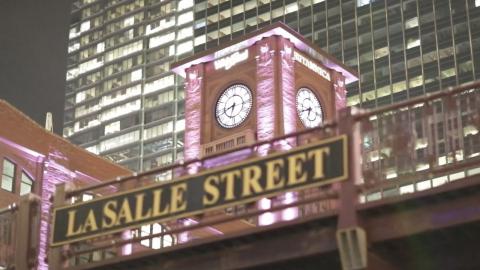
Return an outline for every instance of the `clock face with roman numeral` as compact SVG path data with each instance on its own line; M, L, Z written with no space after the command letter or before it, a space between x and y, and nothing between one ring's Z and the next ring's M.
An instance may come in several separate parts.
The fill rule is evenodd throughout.
M323 121L323 114L322 107L318 99L312 90L305 88L300 88L297 93L296 100L297 113L301 121L305 127L310 128L316 127L320 125Z
M240 84L235 84L225 89L219 98L216 104L215 114L218 122L222 127L227 128L233 128L243 123L248 116L250 112L252 105L252 94L250 90L247 86Z

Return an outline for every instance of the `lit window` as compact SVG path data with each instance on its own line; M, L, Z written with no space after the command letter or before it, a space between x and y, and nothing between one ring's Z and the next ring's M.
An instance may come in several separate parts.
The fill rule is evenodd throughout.
M86 62L80 64L78 69L79 69L78 74L81 74L97 68L103 66L104 62L102 57L98 57L100 58L95 58Z
M29 193L32 192L33 183L33 179L24 172L22 172L20 190L20 195L24 195Z
M378 59L388 55L389 54L389 50L388 47L385 47L375 50L375 59Z
M75 43L69 45L68 49L68 53L70 53L79 49L80 48L80 44L77 40L77 42L73 42Z
M135 142L137 142L140 138L139 134L140 135L139 130L135 131L118 136L101 142L100 145L100 151L102 152L118 147L129 144Z
M111 134L116 132L120 131L120 121L118 121L105 125L105 135Z
M163 35L157 36L150 38L149 43L149 48L153 48L167 43L172 41L175 40L175 32L173 32Z
M357 7L359 7L370 4L371 1L369 0L357 0Z
M15 164L6 159L4 159L3 164L2 176L1 183L1 188L8 191L13 192L14 190L15 167Z
M131 82L136 81L142 79L142 69L137 69L139 70L132 71L131 76Z
M286 6L285 7L285 14L290 14L288 13L294 12L298 10L298 3L294 3L290 4Z
M164 123L160 125L149 128L144 130L144 139L147 140L155 137L164 135L173 132L173 123L171 120L170 122Z
M150 93L174 85L174 77L173 75L169 75L169 76L164 77L154 81L146 83L145 85L144 94Z
M104 111L101 115L101 121L106 121L129 113L140 109L141 102L138 98L137 100L123 104L108 110Z
M407 49L408 49L420 46L420 42L419 38L415 38L413 39L409 39L407 43Z
M84 149L94 154L98 154L97 155L99 154L99 149L98 145L93 145L95 146L91 146L87 148Z
M193 43L190 39L190 41L185 42L178 45L177 48L177 55L180 55L188 52L193 50Z
M413 17L415 18L412 18L406 21L405 24L406 29L408 29L413 28L418 26L418 17Z
M69 32L69 38L72 39L80 35L80 32L77 32L77 28L75 27L73 28L71 28Z
M423 84L423 75L419 75L419 76L414 77L409 80L409 88L413 88L419 86Z
M180 40L189 37L193 36L193 29L191 26L182 29L178 31L177 36L177 40Z
M183 131L185 128L185 119L181 119L183 120L177 120L176 123L176 132Z
M194 41L195 46L196 46L206 43L206 37L205 35L201 35L203 36L196 37Z
M479 7L480 5L480 0L475 0L475 7Z
M77 68L72 68L67 71L66 78L67 81L73 79L77 77L79 73L79 69Z
M113 50L106 53L106 61L109 61L125 56L141 50L143 49L143 42L141 39L140 41L134 42L121 47Z
M244 7L243 3L239 5L233 7L233 15L236 15L244 12Z
M152 248L153 249L158 249L171 246L174 244L174 240L175 240L173 236L168 234L160 237L154 237L150 239L146 239L141 241L141 245ZM157 223L154 223L156 224L142 226L140 230L140 237L148 236L153 234L157 234L163 232L167 231L166 230L163 226Z
M456 73L455 68L451 68L446 70L441 71L441 78L443 79L451 77L456 75Z
M90 21L86 21L82 23L80 27L80 32L84 32L89 30L90 28Z
M99 53L103 52L105 49L105 43L103 42L101 42L97 44L97 47L96 52Z
M134 24L135 20L134 16L130 16L132 17L125 18L124 21L123 26L125 27L130 26Z
M193 21L193 12L186 12L186 13L179 15L177 21L177 25L180 25Z
M403 91L406 89L406 82L404 81L400 82L398 82L392 85L392 92L395 93Z
M178 11L179 11L192 7L194 5L194 1L192 0L180 0L178 3Z

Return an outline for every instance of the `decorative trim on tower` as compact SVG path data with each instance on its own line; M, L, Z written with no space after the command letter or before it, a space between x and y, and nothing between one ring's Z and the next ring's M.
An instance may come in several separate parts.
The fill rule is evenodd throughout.
M275 94L274 87L275 80L273 54L274 56L274 51L270 48L270 39L265 39L257 43L258 50L256 58L257 62L257 101L256 105L257 107L257 139L260 141L268 140L274 138L275 120L276 120L274 98ZM259 155L265 155L268 153L269 146L259 147Z
M185 121L186 125L184 139L185 146L184 157L186 161L200 158L201 151L200 147L201 141L200 142L201 126L201 109L203 81L203 64L193 66L187 69L187 76L185 84Z

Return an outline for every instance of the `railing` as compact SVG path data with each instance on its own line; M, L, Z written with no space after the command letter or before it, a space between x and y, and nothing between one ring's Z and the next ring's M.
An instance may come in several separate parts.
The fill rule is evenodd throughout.
M31 193L22 197L18 205L14 204L10 206L6 209L0 210L0 269L14 269L21 270L32 269L38 264L37 260L39 233L40 209L39 198Z
M380 199L429 189L476 174L480 173L480 94L479 83L474 83L401 103L396 105L383 108L360 114L354 117L361 123L361 130L363 138L362 149L363 169L363 177L366 183L362 187L363 192L362 201L372 201Z
M18 210L17 205L11 205L6 209L0 210L0 267L7 268L14 264L15 252L15 239L16 231L15 233L16 225L16 217Z
M157 250L164 251L176 249L196 241L213 241L225 235L246 231L252 231L271 224L303 219L329 217L340 212L339 205L352 205L434 188L452 181L459 181L463 178L480 173L480 81L371 111L366 112L348 108L339 114L340 121L326 124L321 127L300 132L211 155L207 158L185 162L126 177L104 182L98 185L77 189L71 186L59 186L53 203L56 207L71 204L71 198L81 198L84 193L102 196L136 187L147 186L156 182L156 175L169 171L178 176L192 169L203 170L205 164L223 155L241 152L247 159L262 156L266 153L281 152L295 147L341 134L347 134L349 138L349 159L350 179L342 183L285 193L269 198L264 198L255 202L213 211L160 224L148 225L85 241L81 241L51 249L49 260L53 269L76 266L80 270L84 265L117 256L124 256ZM355 207L350 207L339 216L345 217L354 216ZM340 218L339 228L350 222Z

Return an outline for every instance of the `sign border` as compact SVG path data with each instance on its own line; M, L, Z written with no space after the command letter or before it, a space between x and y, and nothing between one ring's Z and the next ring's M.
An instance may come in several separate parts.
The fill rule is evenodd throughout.
M176 179L172 179L168 181L153 184L129 190L111 194L91 200L69 205L61 206L53 209L52 216L52 226L50 232L50 247L56 247L67 244L100 237L149 224L164 222L189 216L193 216L208 211L213 211L218 209L222 209L241 204L243 204L258 200L260 198L274 196L290 191L301 190L312 187L325 185L346 180L349 176L348 152L348 137L345 133L331 138L293 148L287 151L274 153L273 154L246 160L226 166L222 166L211 170L206 170L196 174L186 175ZM53 242L54 234L55 230L56 212L63 209L72 208L85 204L90 204L99 201L105 200L122 195L152 188L158 188L164 185L182 181L186 179L229 169L237 167L247 163L252 163L269 158L271 158L308 148L330 143L341 139L343 148L343 175L325 181L321 181L297 187L293 187L280 190L267 195L261 195L238 201L236 201L192 212L184 213L176 216L158 219L154 221L152 220L111 230L107 232L96 234L59 242Z

